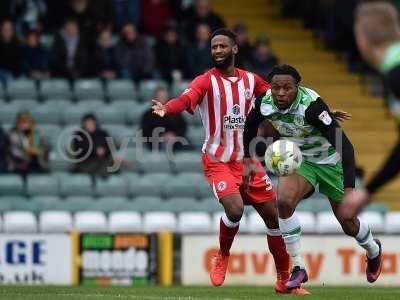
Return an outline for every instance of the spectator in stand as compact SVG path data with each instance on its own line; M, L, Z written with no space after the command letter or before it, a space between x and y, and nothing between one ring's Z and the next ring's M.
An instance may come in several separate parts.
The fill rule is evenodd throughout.
M265 79L273 67L278 63L278 59L273 53L271 47L269 38L265 35L259 35L256 39L255 48L247 63L246 69L258 74Z
M52 51L52 75L55 77L65 77L71 79L75 79L86 76L88 72L88 59L87 44L79 29L78 24L75 19L69 19L65 24L63 28L55 38Z
M25 177L28 173L39 173L48 171L49 155L49 150L40 132L35 128L35 124L29 112L20 112L17 116L15 126L9 133L9 143L10 141L8 160L10 172L18 173Z
M175 26L171 24L165 28L163 32L162 39L157 42L155 49L157 60L157 68L160 72L163 79L171 82L173 72L179 72L182 78L182 71L184 68L185 63L184 58L184 50L180 42L178 34Z
M97 33L100 28L106 27L113 23L113 9L112 5L111 0L68 0L68 3L64 13L67 19L73 19L77 20L81 33L89 40L90 44L95 43L95 38Z
M183 25L185 28L186 37L189 41L193 41L193 40L196 35L197 28L199 24L207 24L210 28L211 32L219 28L225 27L225 24L222 18L217 14L211 11L210 7L209 0L196 0L193 6L191 6L185 13L184 11Z
M163 31L171 17L171 12L167 0L148 0L142 2L142 20L144 32L157 38L160 39Z
M49 76L49 64L48 53L40 43L40 32L33 30L28 32L26 36L26 42L23 48L23 71L26 76L37 79L45 78Z
M209 40L211 32L210 27L206 24L199 24L196 29L196 40L194 44L189 46L186 51L186 73L188 78L193 78L202 73L206 70L210 68L211 64L210 51L210 44Z
M14 25L10 20L5 20L1 23L0 32L0 80L4 81L20 75L22 68L22 63L21 65L22 58L21 47L19 43L15 34Z
M181 114L161 117L153 113L151 108L144 113L141 120L141 128L143 132L143 137L152 138L154 133L155 137L160 137L160 141L157 145L160 147L156 149L153 148L155 144L152 141L146 142L146 147L150 150L158 151L168 149L167 143L173 143L173 150L179 150L188 149L188 146L181 143L175 143L178 137L185 137L187 126L186 122ZM169 94L167 89L163 87L159 87L154 91L153 99L165 104L169 98ZM163 129L163 132L157 132L157 128Z
M153 51L146 39L139 35L135 25L131 23L127 23L122 27L120 40L116 46L115 52L117 65L120 77L125 78L132 79L137 81L144 78L152 78L154 74L155 58Z
M97 45L93 57L93 64L92 68L93 70L91 73L95 76L99 76L102 78L107 80L116 78L117 74L117 66L115 54L115 48L113 44L112 37L112 33L110 29L103 29L100 33L97 40Z
M235 61L236 67L240 68L244 68L246 63L246 60L250 57L252 53L254 48L251 44L249 38L248 30L246 26L243 24L236 24L233 28L233 30L236 35L236 41L239 49L238 53L235 57Z
M79 153L73 158L77 160L82 160L75 164L73 171L80 173L87 173L93 176L107 176L108 174L107 167L112 167L112 156L106 140L109 135L105 130L101 129L98 125L96 116L92 114L85 114L82 119L82 129L77 131L74 135L78 137L73 140L72 148L74 153ZM89 156L85 159L86 154Z
M15 23L18 34L22 36L23 35L32 30L42 30L43 24L44 19L47 12L47 1L43 0L12 0L10 7L10 13L11 17Z
M141 0L112 0L113 11L115 16L115 24L117 29L121 29L123 25L127 23L132 23L136 25L134 26L139 26L141 7Z
M7 158L9 147L9 143L7 134L6 134L1 126L0 127L0 173L6 173L8 170Z

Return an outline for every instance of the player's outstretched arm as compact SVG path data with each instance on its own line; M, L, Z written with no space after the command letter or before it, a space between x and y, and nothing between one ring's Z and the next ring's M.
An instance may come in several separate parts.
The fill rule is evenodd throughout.
M152 105L152 109L153 113L161 117L164 117L166 114L166 109L165 105L158 101L154 100L152 100L153 104Z
M331 112L332 116L337 120L341 122L343 122L351 119L352 115L349 113L340 109L332 109Z

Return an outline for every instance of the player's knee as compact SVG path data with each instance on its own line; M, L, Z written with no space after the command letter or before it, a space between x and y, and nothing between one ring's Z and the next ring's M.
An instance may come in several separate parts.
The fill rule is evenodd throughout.
M293 204L295 201L294 197L293 197L289 195L285 195L283 192L280 196L278 193L278 199L277 204L279 212L279 215L282 216L288 215L290 216L293 212L295 208Z
M243 205L237 204L238 205L233 205L231 206L227 209L225 209L225 212L230 221L234 222L238 222L240 221L243 214L244 209Z
M338 220L345 234L351 236L356 236L358 231L357 220L356 222L355 218L350 218L338 217Z

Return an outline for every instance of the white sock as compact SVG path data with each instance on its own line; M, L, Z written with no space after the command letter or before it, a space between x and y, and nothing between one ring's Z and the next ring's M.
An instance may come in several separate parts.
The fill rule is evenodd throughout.
M364 248L367 252L367 256L370 258L375 258L379 253L379 248L378 244L374 241L370 228L368 223L359 218L359 220L360 226L359 231L355 238L360 246Z
M305 269L304 264L300 252L300 241L301 227L300 222L295 212L290 218L284 219L279 218L279 225L286 247L288 254L292 257L293 265Z
M280 236L282 235L280 229L278 228L268 228L267 226L266 231L267 235L272 236Z
M229 219L225 213L224 213L221 218L224 224L229 228L234 228L238 226L240 222L241 221L235 222L234 222L230 220Z

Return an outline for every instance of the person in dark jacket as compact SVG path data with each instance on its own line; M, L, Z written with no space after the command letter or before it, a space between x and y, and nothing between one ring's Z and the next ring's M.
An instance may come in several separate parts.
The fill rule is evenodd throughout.
M92 75L99 76L104 79L112 79L116 78L117 74L117 65L115 55L115 48L112 41L112 33L110 29L105 29L100 32L97 41L97 43L93 57L92 71Z
M48 77L49 73L49 60L48 53L40 43L40 35L38 31L33 30L28 32L25 45L23 48L23 68L24 74L32 78L36 78L38 79Z
M14 24L9 20L5 20L1 23L0 30L0 80L4 81L20 75L22 68L22 58L21 47L15 34Z

